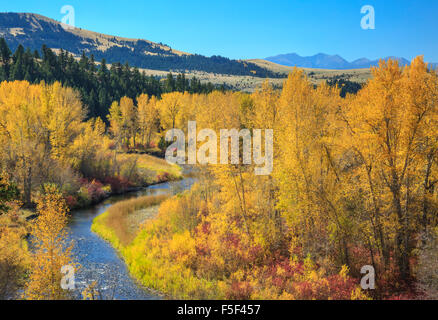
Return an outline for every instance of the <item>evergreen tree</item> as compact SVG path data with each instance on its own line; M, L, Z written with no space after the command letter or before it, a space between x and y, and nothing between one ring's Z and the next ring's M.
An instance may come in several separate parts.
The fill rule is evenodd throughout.
M4 38L0 38L0 61L4 69L3 74L4 72L3 76L7 79L9 75L9 70L11 55L11 51L8 46Z
M88 117L101 117L105 122L109 107L113 101L119 101L124 96L134 99L142 94L159 97L165 92L186 91L193 93L209 93L217 88L211 84L203 84L196 78L191 80L187 79L185 74L179 74L176 78L170 73L164 81L154 76L148 76L137 68L132 68L127 62L123 65L117 62L110 65L110 70L106 60L102 59L100 66L96 65L94 56L87 57L83 51L80 61L76 61L72 54L62 49L58 55L45 45L41 47L42 58L37 50L32 53L29 49L25 50L23 46L19 46L12 57L9 49L5 41L0 39L0 81L9 80L25 80L31 83L38 83L42 80L50 85L56 81L63 83L62 85L76 89L80 94L83 104L88 107Z
M19 45L16 51L13 56L13 66L12 66L10 75L12 79L17 80L24 80L25 76L25 72L24 68L25 68L23 59L24 53L24 49L22 45Z
M165 82L165 92L172 92L176 90L176 83L174 78L172 74L173 73L169 73Z

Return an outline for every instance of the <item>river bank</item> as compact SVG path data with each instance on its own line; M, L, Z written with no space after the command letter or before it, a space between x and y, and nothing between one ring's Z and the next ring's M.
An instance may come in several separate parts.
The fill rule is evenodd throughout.
M86 209L77 210L73 212L68 226L71 240L75 242L74 254L77 261L81 266L76 278L77 288L78 293L88 285L94 281L98 282L98 287L102 294L102 299L139 300L162 299L163 295L152 289L144 286L137 280L132 275L131 271L125 263L122 250L115 248L116 246L92 231L93 220L100 217L105 214L111 206L115 205L120 202L145 196L154 196L172 194L178 190L189 189L193 182L191 178L181 180L155 184L141 190L126 194L113 196L107 199L101 203Z
M118 212L108 210L93 220L92 231L105 240L114 248L123 259L131 275L145 287L162 293L167 297L174 299L224 299L223 284L219 281L208 279L204 277L199 277L190 269L174 261L179 261L182 256L172 256L184 252L188 253L188 256L194 254L194 245L182 223L178 230L173 229L179 225L178 221L182 222L182 213L178 210L172 216L167 215L168 206L172 204L172 200L168 199L159 206L153 207L154 212L145 220L132 238L124 241L116 227L107 221ZM165 242L159 243L154 240L154 234L167 227L171 228L170 233L177 247L166 247ZM189 210L184 213L192 216L195 211ZM142 213L138 210L132 210L134 216ZM130 204L126 201L121 203L122 207ZM175 197L182 200L187 194ZM185 186L184 190L189 189Z
M164 183L183 179L182 168L179 166L170 164L164 159L147 154L127 153L122 153L118 155L120 161L130 161L135 163L136 178L131 181L121 181L124 179L107 178L99 180L97 179L80 179L76 182L69 181L70 184L80 183L80 187L77 188L77 192L73 194L69 193L64 193L66 202L71 212L90 208L99 204L112 197L131 193L135 193L152 186ZM20 217L24 220L29 221L38 217L36 210L36 205L31 207L20 209ZM39 194L35 194L36 199Z

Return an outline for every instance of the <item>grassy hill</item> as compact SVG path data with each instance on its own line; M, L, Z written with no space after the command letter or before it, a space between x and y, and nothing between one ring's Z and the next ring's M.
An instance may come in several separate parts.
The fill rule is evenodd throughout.
M303 68L299 68L305 70L306 74L310 77L313 82L318 83L325 80L332 80L338 78L342 78L342 79L360 83L365 83L371 76L371 69L357 69L337 70L323 69ZM285 66L261 59L253 59L248 61L250 62L274 72L286 75L292 71L294 67Z
M39 51L43 45L55 49L63 49L79 57L83 52L88 56L94 55L96 60L106 59L107 63L119 62L124 63L128 62L132 66L149 69L165 71L173 71L194 70L215 73L264 77L278 77L273 72L254 64L238 60L233 60L219 56L206 57L201 55L182 52L161 43L156 43L142 39L132 39L103 34L82 29L69 27L55 20L34 13L0 13L0 36L5 38L10 47L14 50L21 44L26 48Z

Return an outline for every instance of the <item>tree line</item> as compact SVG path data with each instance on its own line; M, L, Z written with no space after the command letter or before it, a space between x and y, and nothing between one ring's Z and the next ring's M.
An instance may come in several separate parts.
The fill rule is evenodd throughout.
M82 103L88 108L87 118L99 117L106 119L109 107L113 101L120 100L124 95L133 99L143 93L160 97L163 93L175 91L197 93L209 93L216 89L224 90L228 89L225 85L217 86L210 83L203 83L195 77L188 80L184 74L179 74L175 77L170 72L165 80L152 76L148 76L137 68L133 68L128 64L114 63L109 66L104 58L97 64L93 55L88 57L83 53L79 60L69 53L63 50L57 54L49 48L43 45L40 52L36 50L32 51L19 45L13 55L4 38L0 38L0 81L26 80L31 83L37 83L44 81L49 84L59 82L66 86L76 89L80 94Z

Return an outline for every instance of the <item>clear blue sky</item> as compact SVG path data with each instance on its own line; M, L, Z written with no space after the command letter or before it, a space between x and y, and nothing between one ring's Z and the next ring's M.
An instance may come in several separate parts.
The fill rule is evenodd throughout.
M72 5L75 9L77 27L114 35L146 39L167 44L176 49L209 56L216 54L232 58L262 58L283 53L295 52L301 55L311 55L321 52L340 55L349 60L365 57L372 59L394 55L410 59L422 53L427 61L438 62L438 1L434 0L261 0L129 0L122 1L108 0L69 0L53 1L19 0L3 1L0 5L1 12L34 12L59 20L63 17L60 10L63 5ZM376 30L362 30L360 26L362 15L360 10L363 5L373 5L376 13Z

